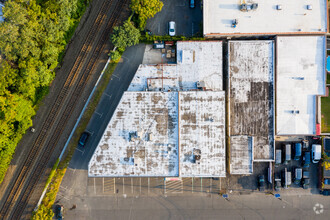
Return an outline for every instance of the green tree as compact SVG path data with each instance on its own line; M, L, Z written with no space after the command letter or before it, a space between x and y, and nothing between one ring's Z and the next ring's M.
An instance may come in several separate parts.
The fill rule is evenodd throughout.
M128 20L122 25L124 26L119 26L115 27L111 36L111 41L118 49L123 51L127 47L129 47L135 45L139 43L140 33L140 31Z
M146 24L147 19L152 18L156 13L160 12L163 6L163 2L159 0L132 0L130 6L133 12L137 14L138 14L138 19L139 25L138 25L140 30L143 30Z

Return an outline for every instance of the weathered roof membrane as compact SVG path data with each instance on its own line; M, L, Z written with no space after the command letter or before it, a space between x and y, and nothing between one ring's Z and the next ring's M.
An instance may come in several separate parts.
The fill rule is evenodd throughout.
M179 92L179 137L180 159L180 176L184 177L199 176L218 176L225 177L226 172L225 167L225 91L219 91L215 92L211 91L193 91L191 92Z
M223 82L222 64L223 60L222 53L222 41L186 41L182 42L177 42L177 64L140 65L127 91L169 91L167 90L176 91L186 91L194 89L197 89L197 82L203 83L206 90L219 91L223 90Z
M167 93L157 92L125 92L93 155L89 163L89 176L178 176L178 102L178 94L174 92Z
M140 65L128 89L129 92L125 92L89 163L89 176L106 176L110 177L121 176L181 176L190 177L194 176L225 177L225 94L223 90L222 59L222 41L189 42L177 42L177 64L157 65Z
M209 37L224 35L228 36L233 35L261 35L265 34L269 35L290 34L325 34L327 31L327 0L254 0L256 1L248 0L244 1L236 0L203 0L203 28L204 36ZM234 20L236 20L236 27L234 24Z
M230 151L230 173L233 174L237 174L241 175L244 174L244 175L253 173L253 137L244 135L240 135L238 136L231 136L230 139L230 144L231 148Z
M294 37L277 37L277 68L276 120L276 135L311 135L316 134L316 95L325 95L325 56L326 41L325 36L298 36Z
M270 161L274 160L274 88L274 72L273 68L274 56L274 46L273 41L229 41L228 45L229 57L229 86L228 90L229 96L229 112L230 116L229 125L230 136L249 136L253 137L253 148L254 156L253 160L260 161ZM231 144L231 149L236 149L239 147L233 146L236 143L243 146L237 141ZM244 141L245 145L248 142Z

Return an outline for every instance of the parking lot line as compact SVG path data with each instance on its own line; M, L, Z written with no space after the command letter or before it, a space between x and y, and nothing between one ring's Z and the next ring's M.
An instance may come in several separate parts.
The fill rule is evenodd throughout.
M103 113L99 113L95 111L95 115L96 114L100 116L101 119L103 115Z
M76 150L80 151L83 155L84 151L81 150L77 147Z

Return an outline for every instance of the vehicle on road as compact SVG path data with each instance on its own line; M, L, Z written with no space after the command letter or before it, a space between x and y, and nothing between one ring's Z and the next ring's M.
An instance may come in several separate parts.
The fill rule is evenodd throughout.
M308 171L303 171L303 176L302 185L304 189L308 189L310 184L310 176Z
M305 153L304 151L303 161L302 166L303 164L303 168L308 168L310 166L311 160L311 156L310 151L306 151Z
M169 24L169 35L171 36L175 36L175 32L176 34L175 29L175 22L174 21L170 21Z
M265 189L265 179L264 175L260 175L258 178L258 183L259 189L262 193Z
M324 179L324 184L326 185L330 185L330 179Z
M294 160L296 161L300 160L302 152L302 144L300 143L295 143L294 147L295 145L295 151Z
M195 8L196 4L196 0L189 0L189 7L191 8Z
M295 168L295 175L294 182L296 185L300 185L301 184L302 176L302 169L300 168Z
M291 160L291 144L286 144L285 147L285 159L284 164L288 164Z
M87 132L83 132L79 140L78 145L80 147L84 147L90 135L91 134Z
M317 144L313 144L312 147L312 159L313 163L318 163L320 161L321 157L321 145Z
M62 220L63 218L63 206L59 205L56 205L55 208L55 218L59 220Z

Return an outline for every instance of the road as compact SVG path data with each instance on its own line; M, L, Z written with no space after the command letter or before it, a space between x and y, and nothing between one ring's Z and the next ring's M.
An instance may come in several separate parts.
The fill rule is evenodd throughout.
M76 203L77 209L65 208L64 213L65 219L158 219L208 219L272 219L328 219L330 212L330 199L320 196L291 196L283 197L281 201L270 195L243 195L229 196L229 201L217 195L213 196L168 196L146 197L97 197L81 196L77 195L74 199L64 202L65 207L71 207Z
M118 64L105 91L104 92L96 109L88 125L87 126L86 130L92 134L84 148L77 148L69 165L69 168L76 169L81 169L88 170L88 163L94 152L102 135L112 116L123 94L127 89L138 67L142 62L145 46L144 44L139 44L139 45L128 48L124 53L122 57L123 61Z
M202 11L200 5L200 0L196 0L196 7L192 9L189 6L189 0L163 0L164 5L162 11L158 13L152 18L147 21L147 29L151 30L155 35L168 35L168 21L175 21L176 25L176 35L181 35L189 37L199 32L201 35L202 19Z

